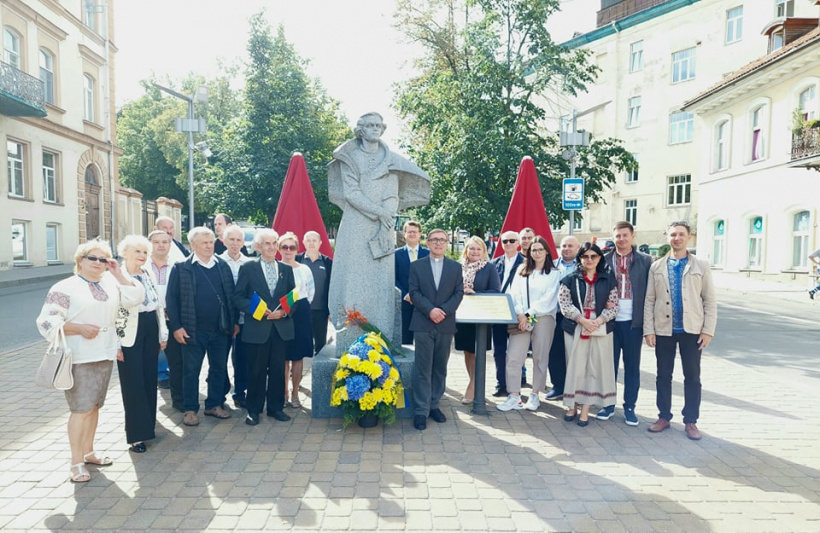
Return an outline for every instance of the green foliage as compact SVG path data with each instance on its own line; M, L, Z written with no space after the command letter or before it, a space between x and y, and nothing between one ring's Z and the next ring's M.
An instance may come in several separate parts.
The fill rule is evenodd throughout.
M418 210L429 226L467 229L472 234L483 235L486 229L498 230L506 213L521 159L528 155L533 158L539 174L545 206L553 223L566 217L561 208L561 179L568 176L569 164L560 157L557 135L542 130L547 111L537 102L536 96L558 90L574 95L585 89L597 72L597 67L587 63L587 50L567 50L554 43L545 27L545 20L560 7L558 0L400 0L396 25L412 39L422 43L428 53L416 63L422 73L398 88L397 109L410 125L411 135L405 147L415 161L431 175L433 186L430 204ZM601 139L580 152L576 175L587 179L586 190L589 200L600 200L603 187L614 181L614 174L635 163L616 139Z
M662 244L658 249L658 257L660 258L666 256L671 250L671 246L668 244Z

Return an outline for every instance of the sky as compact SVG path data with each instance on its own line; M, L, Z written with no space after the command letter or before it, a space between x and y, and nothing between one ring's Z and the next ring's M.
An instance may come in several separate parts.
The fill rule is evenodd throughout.
M118 49L115 72L118 107L143 95L139 82L154 75L161 80L180 80L190 71L210 78L219 74L219 61L229 65L245 62L250 16L264 10L274 33L280 22L284 26L286 38L292 43L301 57L308 60L307 73L312 77L318 77L330 96L338 101L352 128L359 116L370 111L381 112L388 126L383 139L396 149L404 127L391 107L394 97L394 84L409 79L414 73L412 62L424 53L419 45L409 42L393 25L394 0L123 0L114 3L115 14L114 42ZM568 0L561 3L563 12L553 17L549 24L555 40L561 42L571 38L574 31L590 31L594 26L598 0Z

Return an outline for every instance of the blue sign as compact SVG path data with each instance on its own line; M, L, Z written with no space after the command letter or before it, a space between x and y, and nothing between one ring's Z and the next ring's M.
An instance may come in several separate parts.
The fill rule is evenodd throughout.
M563 190L562 197L564 210L582 210L584 206L584 178L567 178L563 180Z

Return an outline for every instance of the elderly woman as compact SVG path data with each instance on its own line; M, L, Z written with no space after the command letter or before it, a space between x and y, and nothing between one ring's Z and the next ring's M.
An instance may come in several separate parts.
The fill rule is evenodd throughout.
M602 250L595 244L587 242L578 250L576 271L562 280L559 292L559 303L564 319L561 326L564 331L565 345L569 354L564 395L564 403L569 409L563 420L570 422L578 416L578 426L585 427L588 423L590 405L608 406L616 399L616 382L612 361L614 320L618 312L618 299L617 280L602 258Z
M168 337L164 307L151 268L147 263L150 255L151 245L147 238L137 235L128 235L119 243L118 251L123 260L122 266L130 277L141 284L145 291L145 297L137 309L129 310L121 309L117 324L117 333L120 338L121 349L117 356L117 365L124 408L126 437L132 452L143 454L146 450L145 441L155 439L157 399L156 387L158 353L165 348Z
M490 263L486 245L480 237L473 236L467 239L461 258L464 294L489 293L500 293L500 280L496 267ZM455 337L455 350L463 350L469 381L466 391L463 396L462 404L472 404L474 399L475 355L477 342L476 335L476 325L468 323L458 323ZM488 327L487 336L485 340L487 350L491 350L491 335Z
M561 278L558 269L554 267L549 245L543 237L535 236L525 254L525 260L513 280L511 291L517 319L517 334L510 334L506 366L506 381L510 395L504 403L498 405L498 409L504 411L525 409L535 411L540 407L539 394L546 389L546 382L549 354L555 330L558 290ZM526 359L528 348L532 345L533 373L532 391L526 403L522 403L520 396L521 369Z
M48 341L53 341L61 328L65 332L67 345L72 352L74 387L64 392L71 413L68 422L68 434L71 451L70 480L75 483L89 482L91 477L86 465L106 466L112 464L111 459L94 452L94 439L98 423L99 409L104 403L118 346L115 322L119 307L131 308L139 305L145 297L144 287L126 276L117 262L111 259L111 249L105 241L93 240L79 246L75 253L75 275L56 283L49 291L40 314L36 320L39 331Z
M313 341L310 306L315 294L315 288L313 276L309 267L296 261L299 244L296 235L291 232L286 232L279 239L279 249L283 262L292 268L299 297L291 312L294 324L294 340L288 341L285 359L285 391L286 405L300 409L299 391L303 370L303 358L313 356ZM288 401L288 378L289 374L291 378L292 391Z

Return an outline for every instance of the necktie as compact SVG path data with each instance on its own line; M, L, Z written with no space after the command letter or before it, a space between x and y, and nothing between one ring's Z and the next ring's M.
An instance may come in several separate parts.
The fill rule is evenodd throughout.
M417 254L416 249L409 249L410 258L411 262L414 262L417 258Z

